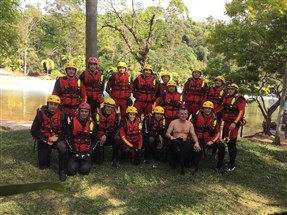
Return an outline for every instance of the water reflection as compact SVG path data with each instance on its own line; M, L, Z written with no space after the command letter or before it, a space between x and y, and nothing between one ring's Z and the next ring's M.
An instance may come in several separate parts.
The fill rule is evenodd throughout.
M1 108L0 120L26 121L32 121L34 118L36 113L36 109L42 105L46 103L46 99L51 92L39 91L39 92L27 90L3 90L2 88L1 93Z

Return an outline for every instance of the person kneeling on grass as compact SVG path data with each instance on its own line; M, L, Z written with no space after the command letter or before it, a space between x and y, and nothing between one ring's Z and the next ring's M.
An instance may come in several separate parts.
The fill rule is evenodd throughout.
M126 117L121 120L119 133L121 138L121 143L115 150L121 149L122 156L123 158L130 157L133 164L137 165L140 164L141 159L140 158L140 151L142 148L142 134L141 129L140 120L137 116L138 112L136 108L133 106L128 106L126 110ZM118 155L117 151L115 154ZM116 160L113 161L116 162Z
M94 123L91 117L91 106L87 103L83 103L79 105L78 116L73 118L68 128L67 133L67 142L69 146L70 150L68 162L68 167L67 174L70 176L74 176L78 172L81 174L86 175L90 172L92 165L92 161L91 156L97 143L97 135L95 129Z
M202 106L202 109L197 112L195 116L191 120L194 126L195 132L200 144L200 146L202 149L206 148L211 149L216 149L218 152L218 160L216 168L216 172L220 174L224 174L224 169L222 165L223 163L225 152L225 147L224 143L220 141L220 124L217 123L217 118L213 110L214 110L214 104L210 101L205 101ZM196 152L196 151L193 152L194 156L194 161L197 166L198 166L203 154L203 150L199 150L201 151Z
M45 169L50 167L50 156L53 149L57 149L59 154L59 177L61 181L66 181L66 174L67 158L68 152L67 147L64 141L64 132L68 126L67 117L63 111L59 108L61 101L59 97L55 95L50 95L47 100L47 106L45 105L37 109L37 113L33 122L31 129L31 134L37 142L37 148L39 165L39 169Z

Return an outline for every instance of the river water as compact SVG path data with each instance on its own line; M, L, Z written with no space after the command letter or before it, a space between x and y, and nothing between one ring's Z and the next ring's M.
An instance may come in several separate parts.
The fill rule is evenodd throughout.
M42 80L34 78L18 78L6 76L0 76L0 94L1 98L0 107L0 120L19 121L33 121L34 117L35 117L36 109L46 103L46 99L52 92L54 85L55 81L47 80ZM259 109L256 103L254 102L246 105L245 115L247 120L247 124L244 128L244 133L249 134L257 132L262 130L262 122L263 118ZM278 110L273 115L273 121L275 121L277 116Z

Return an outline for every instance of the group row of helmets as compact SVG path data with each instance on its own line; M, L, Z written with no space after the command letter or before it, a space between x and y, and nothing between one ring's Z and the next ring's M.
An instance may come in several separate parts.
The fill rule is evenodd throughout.
M91 64L98 64L98 59L94 57L90 57L88 60L88 63ZM67 63L65 69L70 68L76 69L77 71L77 67L76 64L72 63ZM167 84L167 86L172 86L176 87L177 85L178 84L174 81L170 80ZM127 64L124 62L119 62L117 66L118 67L123 67L127 69ZM225 84L225 78L222 76L218 76L214 79L222 81L223 84ZM169 76L171 79L171 74L166 71L162 72L161 73L161 77L165 76ZM146 70L153 70L152 66L148 64L146 64L143 69ZM233 83L228 86L229 88L233 88L237 90L238 90L238 86L235 84ZM194 67L193 72L198 72L202 73L202 72L199 68L195 68Z

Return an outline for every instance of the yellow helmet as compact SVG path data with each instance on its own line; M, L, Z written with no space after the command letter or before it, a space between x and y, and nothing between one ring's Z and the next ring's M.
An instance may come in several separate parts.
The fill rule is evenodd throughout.
M227 87L228 90L229 88L232 89L238 90L239 88L237 84L233 83L231 85L230 83Z
M205 101L202 106L202 108L209 108L214 109L214 105L213 102L209 101Z
M116 104L115 100L109 97L108 97L104 99L104 106L109 106L115 108Z
M222 76L218 76L214 79L217 80L219 80L223 82L224 85L225 81L225 78Z
M166 71L165 71L161 73L161 78L164 76L169 76L170 79L170 74Z
M138 112L137 108L133 106L128 106L126 110L126 114L130 113L134 113L137 114Z
M171 86L176 87L177 85L175 81L170 80L167 84L167 87Z
M56 95L52 95L48 97L47 102L48 104L48 102L52 102L58 104L62 103L61 102L61 99Z
M77 70L77 68L76 64L69 62L71 63L67 63L65 67L65 70L69 68L73 68L73 69Z
M202 73L201 69L197 67L195 67L192 72L197 72Z
M152 66L148 64L146 64L143 69L144 70L151 70L152 72Z
M127 64L124 62L119 62L117 66L118 67L123 67L127 69Z
M164 114L164 108L160 106L157 106L155 107L153 112L156 113L160 114Z

